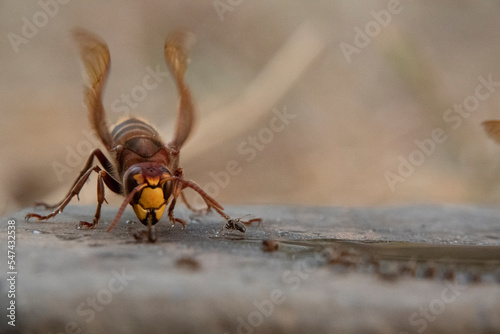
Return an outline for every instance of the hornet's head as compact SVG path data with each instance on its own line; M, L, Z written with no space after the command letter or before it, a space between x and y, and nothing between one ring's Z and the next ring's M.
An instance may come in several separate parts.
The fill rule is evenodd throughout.
M124 174L124 184L126 195L130 194L136 187L141 188L135 194L130 202L134 210L136 215L143 225L155 225L161 218L168 203L169 198L172 192L172 181L168 179L173 175L165 166L159 163L149 162L134 164Z

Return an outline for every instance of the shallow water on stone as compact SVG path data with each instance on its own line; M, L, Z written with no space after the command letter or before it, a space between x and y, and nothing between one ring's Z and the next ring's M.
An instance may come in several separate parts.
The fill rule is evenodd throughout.
M309 240L275 240L279 245L277 252L285 253L291 260L298 261L312 257L318 261L319 265L330 265L335 272L344 272L353 271L376 275L383 279L392 280L402 277L411 277L444 280L455 280L465 283L478 283L483 282L500 283L500 246L482 246L418 243L394 241L360 241L333 239L311 239ZM263 240L257 239L243 239L242 242L262 244Z

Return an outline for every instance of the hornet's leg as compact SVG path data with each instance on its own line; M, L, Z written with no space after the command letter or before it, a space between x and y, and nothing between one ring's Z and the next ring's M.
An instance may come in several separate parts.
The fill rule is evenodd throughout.
M186 223L183 219L175 218L173 212L176 204L177 198L181 193L182 195L182 186L179 182L173 181L172 199L168 209L168 216L171 223L174 224L178 221L184 228L186 224ZM180 170L180 176L182 179L182 170Z
M189 180L179 179L178 181L183 184L182 185L182 189L189 188L193 189L195 191L202 197L205 202L207 206L207 210L208 212L212 208L224 218L227 220L231 218L228 215L223 212L223 207L214 199L209 195L199 186L194 182Z
M209 195L194 182L182 179L182 175L176 179L180 183L182 183L182 189L190 188L196 191L204 200L207 206L207 211L212 208L224 218L227 222L223 228L230 229L236 229L244 233L246 229L244 225L248 226L257 221L259 226L263 220L260 218L255 218L247 220L243 220L240 218L235 218L233 219L225 213L223 207L214 199Z
M97 189L97 202L98 200L96 211L92 223L89 223L82 220L79 224L79 228L85 227L91 229L95 228L99 222L100 218L102 203L104 202L108 203L105 198L105 191L104 184L106 184L109 189L113 190L119 183L110 176L107 171L101 170L97 165L98 172Z
M61 213L74 196L78 196L79 193L92 172L94 171L98 173L98 206L92 227L95 227L100 217L100 210L102 203L104 200L104 188L102 182L106 184L111 191L118 193L122 192L120 183L113 178L107 171L103 171L99 166L95 166L82 171L79 177L75 182L69 193L67 195L59 204L52 213L44 216L34 213L28 213L25 218L28 220L31 218L36 218L39 220L46 220L54 217L58 214ZM89 160L93 159L94 151Z
M197 209L192 206L187 200L186 195L185 197L184 192L181 192L180 195L181 199L189 210L193 211L195 213L207 213L210 211L210 207L208 207L205 209Z
M41 206L46 209L53 209L60 206L71 193L73 189L78 182L83 176L93 165L94 157L96 157L99 161L103 167L108 173L108 174L113 175L112 163L111 163L99 148L97 148L91 153L85 165L80 174L76 179L66 196L59 202L53 205L45 204L47 203L39 202L35 203L36 206ZM121 194L121 186L119 186L116 191L112 189L111 190L118 194Z
M170 204L168 211L170 221L174 223L180 220L173 216L173 212L176 202L177 197L181 194L182 190L186 188L190 188L197 192L203 199L207 205L208 209L212 208L220 214L224 218L227 220L231 219L228 215L223 212L223 207L214 199L209 195L200 187L192 181L186 180L183 177L183 173L182 168L179 168L170 179L174 182L174 188L172 192L172 201Z

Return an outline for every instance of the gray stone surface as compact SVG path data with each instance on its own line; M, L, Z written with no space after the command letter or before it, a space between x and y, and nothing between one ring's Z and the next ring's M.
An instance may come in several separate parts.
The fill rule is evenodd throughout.
M457 253L456 260L466 256L465 262L474 264L475 254L483 259L491 255L490 267L497 268L500 262L500 210L450 205L367 208L336 208L283 206L228 207L227 212L235 218L251 213L264 219L262 225L248 227L246 234L219 232L224 223L216 214L194 215L182 208L176 209L176 215L190 220L184 230L178 224L173 228L163 221L158 224L158 241L153 244L136 242L132 235L144 226L134 222L133 210L127 210L118 226L108 234L105 230L116 212L116 208L104 207L102 223L94 230L76 230L77 223L92 216L95 207L70 206L56 218L47 222L24 222L26 209L0 221L1 252L6 255L7 223L8 218L16 219L16 330L21 333L331 333L500 333L500 285L493 280L466 284L457 277L456 282L403 276L394 280L382 279L373 272L339 267L328 263L325 251L345 242L391 241L386 244L428 243L421 249L430 249L434 245L450 245L448 255ZM0 283L3 314L7 306L6 259L4 255ZM280 241L277 252L264 252L261 242L267 239ZM0 332L14 332L3 315Z

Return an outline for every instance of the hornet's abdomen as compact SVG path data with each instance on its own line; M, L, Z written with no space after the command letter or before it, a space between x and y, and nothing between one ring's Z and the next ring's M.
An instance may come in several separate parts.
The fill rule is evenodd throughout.
M120 149L115 157L119 164L120 168L119 172L120 178L123 177L123 173L131 166L141 162L154 161L169 166L169 155L165 149L165 145L154 127L141 119L130 117L118 123L111 132L113 147L120 147Z
M136 153L143 156L148 157L152 156L159 149L165 146L156 130L148 123L138 118L131 117L121 121L117 124L116 124L111 132L112 140L114 146L121 145L132 150Z

